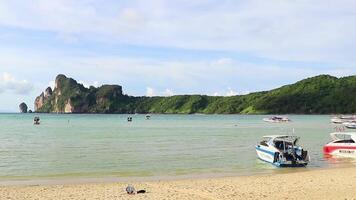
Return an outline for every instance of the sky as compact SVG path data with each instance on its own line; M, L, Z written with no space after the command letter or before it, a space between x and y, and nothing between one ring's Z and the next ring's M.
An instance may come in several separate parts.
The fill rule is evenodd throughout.
M23 101L32 109L34 100L45 88L52 85L57 74L64 74L77 80L85 85L119 84L123 86L124 93L137 96L168 96L180 94L200 94L228 96L271 89L309 77L321 74L329 74L338 77L356 75L356 1L350 0L220 0L63 0L33 0L29 1L17 0L0 0L0 112L17 112L19 104Z

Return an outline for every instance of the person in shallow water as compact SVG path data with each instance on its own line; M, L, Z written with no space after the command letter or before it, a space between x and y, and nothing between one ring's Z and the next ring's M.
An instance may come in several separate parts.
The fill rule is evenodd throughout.
M40 118L36 116L35 118L34 116L34 125L39 125L40 123Z

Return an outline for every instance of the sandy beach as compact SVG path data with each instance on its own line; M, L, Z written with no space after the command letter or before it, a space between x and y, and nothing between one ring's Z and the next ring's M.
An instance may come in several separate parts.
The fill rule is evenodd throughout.
M146 194L128 195L124 192L127 182L97 183L77 184L47 185L38 185L0 186L0 199L31 199L35 200L46 199L61 199L65 200L70 199L94 199L163 199L200 200L223 199L335 199L356 199L356 167L351 168L341 168L314 170L292 173L230 177L202 179L168 180L162 181L136 182L131 183L138 189L144 189L148 192Z

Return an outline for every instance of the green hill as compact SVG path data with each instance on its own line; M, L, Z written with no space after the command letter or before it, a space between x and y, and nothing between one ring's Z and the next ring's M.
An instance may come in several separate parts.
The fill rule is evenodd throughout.
M201 95L179 95L168 97L135 97L122 94L122 87L117 85L104 85L98 88L92 87L86 88L74 80L63 75L58 75L55 82L56 86L53 92L49 89L36 98L35 105L36 112L84 113L177 113L188 114L195 113L218 114L289 114L293 113L298 114L317 114L340 113L356 113L356 76L352 76L339 78L327 75L322 75L302 80L294 84L284 86L270 91L258 92L245 95L240 95L228 97L220 97Z

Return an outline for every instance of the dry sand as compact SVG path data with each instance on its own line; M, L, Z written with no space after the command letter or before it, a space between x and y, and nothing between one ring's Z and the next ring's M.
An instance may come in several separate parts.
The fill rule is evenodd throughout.
M334 199L356 199L356 167L353 168L342 168L318 170L314 170L292 173L231 177L203 179L178 180L141 182L131 183L138 189L145 189L148 193L135 195L127 195L124 190L128 182L110 183L65 184L63 185L37 185L15 186L0 186L0 200L18 199L21 200L61 199L65 200L70 199L80 200L117 199L128 199L132 200L141 199L150 199L154 200L165 199L191 200L234 199Z

